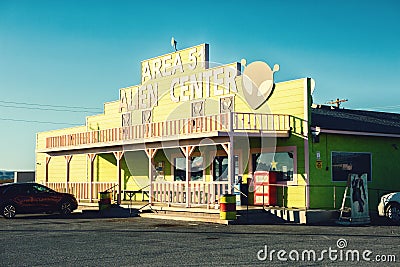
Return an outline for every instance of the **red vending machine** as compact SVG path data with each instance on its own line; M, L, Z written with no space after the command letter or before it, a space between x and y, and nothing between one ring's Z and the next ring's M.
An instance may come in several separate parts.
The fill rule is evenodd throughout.
M277 189L275 185L269 185L272 184L276 184L277 178L278 173L273 171L256 171L254 174L254 205L277 205Z

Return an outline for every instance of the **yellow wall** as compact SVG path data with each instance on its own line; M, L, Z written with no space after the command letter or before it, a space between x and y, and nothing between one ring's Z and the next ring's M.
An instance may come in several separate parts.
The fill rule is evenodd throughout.
M86 117L86 121L88 128L89 131L94 130L99 130L113 128L117 127L121 127L121 115L119 112L119 101L112 101L114 102L109 102L104 104L104 113L102 114Z

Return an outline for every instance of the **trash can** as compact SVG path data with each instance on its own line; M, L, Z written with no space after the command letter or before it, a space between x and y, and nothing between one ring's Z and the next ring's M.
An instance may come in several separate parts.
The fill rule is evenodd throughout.
M110 208L111 206L111 192L105 191L99 193L99 199L98 203L99 205L99 209L100 211L106 209Z
M223 220L236 220L236 195L232 194L226 194L220 197L220 219Z

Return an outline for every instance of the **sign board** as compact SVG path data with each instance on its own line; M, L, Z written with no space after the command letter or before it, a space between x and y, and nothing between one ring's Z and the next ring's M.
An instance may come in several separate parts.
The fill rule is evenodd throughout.
M322 169L322 160L317 160L316 163L316 168L318 169Z
M220 96L238 93L236 78L240 73L240 63L235 63L209 68L208 49L208 44L203 44L197 46L182 50L158 57L142 61L142 84L120 89L120 112L146 109L150 109L158 105L159 96L169 95L171 101L176 103L209 98L212 96Z
M367 177L367 173L360 176L357 174L350 174L350 189L351 211L351 221L355 223L369 223L370 221L369 213L368 198Z
M236 62L222 65L214 63L210 66L209 57L209 44L203 44L177 51L168 54L145 60L141 62L141 84L120 89L120 103L119 112L121 113L133 111L150 110L159 105L159 101L165 96L167 96L171 104L203 100L213 97L231 96L238 94L242 87L246 90L241 90L244 95L248 105L254 109L258 108L269 98L272 93L274 86L273 76L275 72L279 71L279 65L275 64L272 70L265 62L258 61L248 64L243 59L242 63ZM242 76L242 67L244 68Z

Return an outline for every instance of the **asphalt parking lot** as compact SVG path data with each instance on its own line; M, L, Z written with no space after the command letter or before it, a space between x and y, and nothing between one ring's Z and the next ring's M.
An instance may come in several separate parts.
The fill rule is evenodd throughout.
M79 214L74 214L67 219L56 215L20 215L11 220L0 218L1 266L178 266L195 266L228 265L247 266L251 265L274 266L292 265L299 266L347 266L351 265L378 266L398 265L400 258L400 227L379 225L354 227L334 226L276 225L223 225L163 220L135 217L119 218L104 218ZM365 257L362 253L367 250L371 252ZM359 259L355 256L356 249Z

